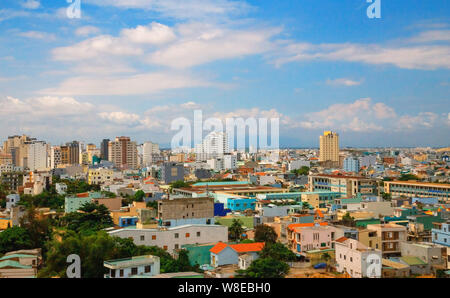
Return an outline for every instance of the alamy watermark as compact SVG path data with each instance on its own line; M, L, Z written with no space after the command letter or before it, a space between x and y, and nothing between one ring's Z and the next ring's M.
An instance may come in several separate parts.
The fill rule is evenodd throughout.
M81 260L79 255L75 254L72 254L67 257L66 262L71 264L67 267L66 274L68 278L81 278Z
M67 17L72 19L77 18L77 19L81 18L81 0L66 0L66 1L71 4L67 7L66 12Z
M203 131L218 132L224 132L228 141L228 147L230 150L239 149L244 149L248 148L250 153L257 153L259 149L268 150L279 150L279 118L251 117L245 119L241 117L236 118L230 117L224 119L213 117L203 120L203 114L201 110L194 110L193 128L190 120L184 117L174 119L171 123L171 130L178 130L171 140L171 150L177 150L187 148L192 148L192 144L201 144L203 141ZM270 122L270 144L269 142L268 127Z
M381 17L381 0L366 0L367 2L368 3L372 3L368 6L367 11L367 17L371 19L378 18L376 19L380 19Z

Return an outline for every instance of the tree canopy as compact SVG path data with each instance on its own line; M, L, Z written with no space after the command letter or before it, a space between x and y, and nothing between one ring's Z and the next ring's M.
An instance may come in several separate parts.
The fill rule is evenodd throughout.
M270 243L274 243L277 241L277 237L278 237L275 231L271 226L266 225L262 224L264 225L257 225L255 228L255 237L254 235L255 242L261 242Z

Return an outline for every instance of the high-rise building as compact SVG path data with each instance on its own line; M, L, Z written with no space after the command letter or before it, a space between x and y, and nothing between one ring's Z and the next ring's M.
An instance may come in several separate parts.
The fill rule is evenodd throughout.
M25 135L20 136L14 135L16 136L9 136L7 140L4 142L3 151L7 154L11 154L12 161L13 165L21 167L27 167L28 150L28 146L27 142L30 142L37 139L29 137Z
M344 171L349 172L353 172L358 173L360 169L360 161L358 158L351 156L349 156L344 159L343 167Z
M201 144L197 144L195 150L197 160L207 160L212 158L221 157L225 154L229 152L229 145L227 133L223 132L212 132L206 136Z
M66 165L70 165L79 164L80 162L80 147L79 142L75 141L69 143L68 144L67 142L65 146L61 146L61 163Z
M108 160L114 163L117 168L124 169L136 169L138 166L138 155L136 142L132 142L129 137L121 136L123 137L116 137L115 141L110 141L108 145L108 153L109 155Z
M54 169L55 168L56 168L62 163L61 158L61 147L59 146L53 146L51 147L50 160L50 168Z
M331 162L335 164L339 164L339 136L337 133L330 131L325 131L323 135L320 136L320 152L319 161L322 162Z
M28 143L27 167L31 171L39 170L43 170L47 169L47 145L45 142L41 141L34 141Z
M155 143L149 142L145 142L142 146L142 161L144 166L148 166L154 163L153 156L156 155L160 154L160 152L159 145Z
M110 141L110 139L103 139L101 143L100 155L101 159L106 160L108 160L109 156L108 149L108 145Z

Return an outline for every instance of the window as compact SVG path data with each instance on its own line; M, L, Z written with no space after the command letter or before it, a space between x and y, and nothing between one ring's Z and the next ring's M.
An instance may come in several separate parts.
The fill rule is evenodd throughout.
M145 265L144 272L147 273L151 272L151 265L147 265L146 267Z
M197 232L197 237L200 237L201 236L201 232Z
M187 238L191 237L190 236L190 233L186 233L185 236Z
M119 274L120 277L123 277L124 275L124 270L122 269L120 269Z
M353 260L352 256L351 258L350 256L350 262L354 261Z
M169 249L168 248L167 245L164 245L163 248L165 250Z
M111 269L110 271L110 275L113 279L116 275L115 273L116 273L114 269Z
M175 238L179 238L179 233L175 233L174 236Z
M192 217L194 217L194 212L192 212Z
M144 241L145 240L145 236L143 235L141 235L140 238L141 241Z
M156 235L152 235L152 240L156 240Z
M174 248L175 246L175 249L179 249L179 244L175 244Z
M133 267L132 269L131 267L131 275L137 275L138 271L138 268L137 267Z

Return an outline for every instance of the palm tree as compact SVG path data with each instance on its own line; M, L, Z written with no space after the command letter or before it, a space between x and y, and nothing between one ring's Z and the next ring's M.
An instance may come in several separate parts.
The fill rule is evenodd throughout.
M322 253L321 259L326 263L326 272L328 272L329 264L330 259L331 261L331 257L326 251L323 255Z

